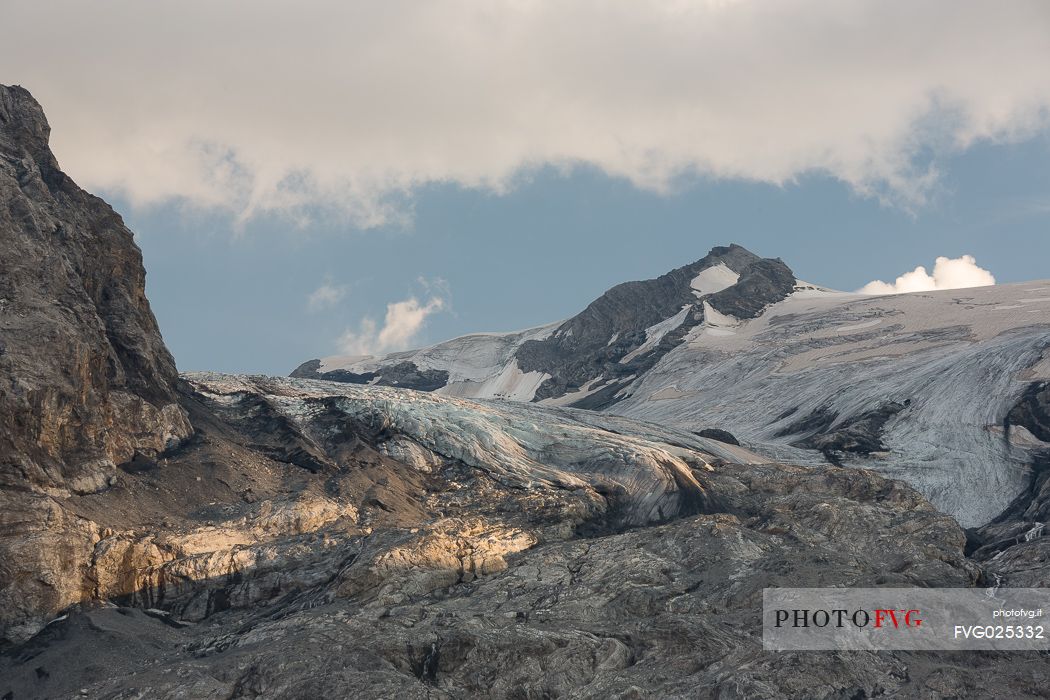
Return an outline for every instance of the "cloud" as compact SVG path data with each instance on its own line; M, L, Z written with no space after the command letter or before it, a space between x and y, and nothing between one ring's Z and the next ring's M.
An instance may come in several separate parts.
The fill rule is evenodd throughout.
M341 336L338 341L341 352L348 355L369 355L386 353L409 348L418 337L423 328L428 317L447 308L448 301L444 296L431 295L422 303L416 296L388 304L383 325L379 327L373 319L366 317L361 320L357 329L347 329Z
M6 0L4 22L19 29L0 42L3 81L23 83L42 101L52 121L56 154L70 174L88 188L123 193L135 206L174 200L230 210L241 222L272 211L299 217L320 208L347 217L359 227L404 221L411 216L412 192L426 183L451 183L503 193L529 168L590 166L653 191L671 191L684 179L706 176L785 184L814 171L837 177L862 194L907 207L920 207L937 187L939 159L982 140L1016 141L1047 127L1050 110L1050 4L1040 0L964 4L951 0L887 3L880 0L650 0L455 0L370 2L245 0L167 3Z
M974 257L970 255L964 255L953 259L941 256L936 259L932 275L928 274L924 266L920 266L898 277L893 284L878 280L870 282L857 292L863 294L893 294L995 285L995 277L988 271L978 266Z
M333 285L330 281L326 281L310 294L307 299L307 307L312 312L316 312L334 306L344 299L348 291L347 285Z

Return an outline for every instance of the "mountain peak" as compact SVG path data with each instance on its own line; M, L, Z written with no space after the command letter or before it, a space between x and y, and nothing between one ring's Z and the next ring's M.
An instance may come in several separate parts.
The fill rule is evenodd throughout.
M348 365L311 360L297 368L292 375L355 383L375 383L478 397L488 396L528 401L550 400L584 408L604 408L631 395L628 389L710 315L748 320L793 292L796 281L790 269L780 260L762 258L736 243L713 247L705 257L650 280L624 282L611 288L575 316L555 326L485 339L455 339L420 353L430 353L420 366L405 353ZM464 366L471 357L487 358L485 367ZM437 357L456 357L455 366ZM498 347L483 349L475 346L495 343Z
M8 155L15 155L19 150L29 153L37 163L38 167L42 164L51 165L54 161L49 149L50 127L42 107L29 91L19 85L10 86L0 85L0 151Z

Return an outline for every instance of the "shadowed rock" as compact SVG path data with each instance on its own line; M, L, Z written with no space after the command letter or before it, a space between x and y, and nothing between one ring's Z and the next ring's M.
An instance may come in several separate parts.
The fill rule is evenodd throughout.
M841 466L839 454L846 453L861 455L868 455L886 450L882 442L882 434L884 427L889 420L904 410L911 401L901 403L890 401L884 402L875 408L856 415L832 427L837 416L825 410L818 411L799 422L789 426L787 434L814 430L818 431L803 439L790 443L796 447L817 450L823 453L828 460Z
M706 428L695 432L697 435L733 445L740 445L739 441L729 432L725 430L716 428Z
M1031 433L1044 442L1050 442L1050 382L1032 382L1028 387L1022 397L1009 413L1005 422L1007 429L1012 425L1022 426L1028 429Z

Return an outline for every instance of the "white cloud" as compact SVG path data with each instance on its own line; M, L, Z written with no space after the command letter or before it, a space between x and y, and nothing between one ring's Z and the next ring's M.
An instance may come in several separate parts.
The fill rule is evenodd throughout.
M329 281L325 281L307 297L307 307L312 312L320 311L334 306L344 299L349 289L344 285L335 285Z
M857 292L864 294L892 294L962 288L995 285L995 277L988 271L978 266L974 257L969 254L953 259L941 256L936 259L932 276L923 265L898 277L893 284L878 280L870 282Z
M385 353L409 348L418 337L423 328L428 317L437 312L444 310L447 306L447 299L441 296L432 295L422 302L415 296L388 304L383 325L379 327L373 319L366 317L360 322L357 329L347 329L338 340L340 351L348 355L368 355Z
M299 217L316 205L334 210L367 227L409 215L412 188L436 181L505 191L524 167L590 165L646 188L666 191L684 174L784 183L808 172L830 173L864 194L918 207L937 184L937 158L981 140L1016 140L1047 126L1050 101L1050 2L884 2L880 0L649 0L459 0L359 2L319 0L297 3L253 0L160 2L6 0L4 24L20 28L0 41L2 80L24 84L44 103L54 127L54 148L64 167L87 188L122 191L137 205L181 198L194 205L224 207L243 220L273 210Z

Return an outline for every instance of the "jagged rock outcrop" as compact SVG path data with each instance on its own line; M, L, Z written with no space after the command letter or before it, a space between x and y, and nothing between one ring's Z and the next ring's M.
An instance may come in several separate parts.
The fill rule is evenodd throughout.
M706 428L695 432L698 436L716 440L729 444L736 445L740 445L739 440L728 431L717 428Z
M175 398L176 368L164 344L145 296L141 254L119 216L101 200L81 190L60 169L48 146L49 127L40 105L22 88L0 86L0 340L0 374L5 382L0 391L0 453L4 483L64 488L79 480L111 475L116 465L130 461L137 451L155 455L189 435L191 429Z
M79 189L60 169L48 146L50 129L40 106L24 88L0 86L0 523L0 620L37 626L31 619L46 610L57 610L82 599L83 547L99 537L93 525L69 516L52 498L103 491L120 479L119 466L139 457L151 458L179 444L193 432L185 412L176 402L176 366L164 345L144 292L144 272L139 251L121 218L101 200Z
M785 436L800 433L810 433L804 437L791 443L793 446L821 451L831 463L842 466L841 457L846 453L865 456L886 450L882 437L884 427L889 420L906 409L911 400L905 399L904 403L893 401L886 401L867 411L851 416L840 422L836 413L823 407L779 431L778 435Z

